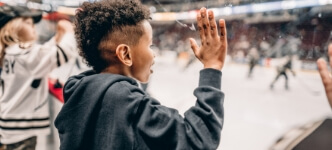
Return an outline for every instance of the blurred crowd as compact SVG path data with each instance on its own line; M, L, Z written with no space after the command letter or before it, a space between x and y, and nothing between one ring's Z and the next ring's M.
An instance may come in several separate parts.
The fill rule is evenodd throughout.
M313 61L325 55L328 43L330 39L331 24L327 23L321 22L317 18L313 18L312 22L317 23L314 25L300 24L292 22L261 23L257 24L247 24L241 20L227 21L228 31L228 37L229 49L228 54L232 57L235 62L242 63L246 62L249 50L253 48L257 50L261 58L279 58L290 55L294 55L298 56L300 60L309 61ZM190 51L188 37L194 37L199 40L198 34L188 28L182 27L179 23L175 22L174 23L160 24L156 23L152 24L155 30L154 34L155 40L154 42L156 47L160 50L171 50L179 52Z

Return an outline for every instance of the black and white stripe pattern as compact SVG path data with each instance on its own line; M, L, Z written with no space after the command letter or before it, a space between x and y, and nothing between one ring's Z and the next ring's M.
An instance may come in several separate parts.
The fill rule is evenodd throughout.
M57 55L56 53L57 65L58 67L67 62L68 62L68 57L64 50L58 45L57 46Z
M0 118L0 129L5 130L23 130L38 129L47 128L50 126L50 122L49 117L44 117L46 118L33 118L29 119L9 118L6 119Z

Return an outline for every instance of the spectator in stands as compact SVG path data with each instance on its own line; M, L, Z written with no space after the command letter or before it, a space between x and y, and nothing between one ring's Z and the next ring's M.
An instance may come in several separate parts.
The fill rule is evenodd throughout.
M0 150L12 150L16 149L33 150L36 148L37 135L42 135L49 134L50 130L49 112L48 103L48 89L47 80L48 74L54 68L68 61L75 52L76 47L72 24L67 21L59 21L57 28L57 32L54 38L47 43L43 45L36 44L37 36L34 24L40 21L42 16L42 12L29 10L28 7L4 5L0 6L0 66L4 70L1 72L0 115L0 139L1 145Z

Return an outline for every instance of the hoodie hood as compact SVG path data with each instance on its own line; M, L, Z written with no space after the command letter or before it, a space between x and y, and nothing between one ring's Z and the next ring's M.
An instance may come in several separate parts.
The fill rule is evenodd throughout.
M108 89L112 85L117 82L126 81L133 85L138 85L134 79L125 76L114 74L98 74L91 70L69 78L64 87L64 97L65 103L57 117L55 121L55 125L58 130L61 142L60 150L70 145L70 147L75 149L79 149L83 147L85 142L89 142L87 136L94 133L89 133L90 131L88 127L92 127L96 119L97 118L93 116L98 116L98 113L101 108L101 105L104 98L105 93ZM65 139L72 139L70 140L63 140ZM71 143L65 143L69 141Z

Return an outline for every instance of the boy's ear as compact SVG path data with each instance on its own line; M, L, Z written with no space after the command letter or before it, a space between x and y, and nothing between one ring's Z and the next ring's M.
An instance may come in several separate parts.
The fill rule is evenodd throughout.
M131 66L132 64L131 50L129 46L125 44L121 44L117 46L116 50L116 54L118 58L123 64L127 66Z

